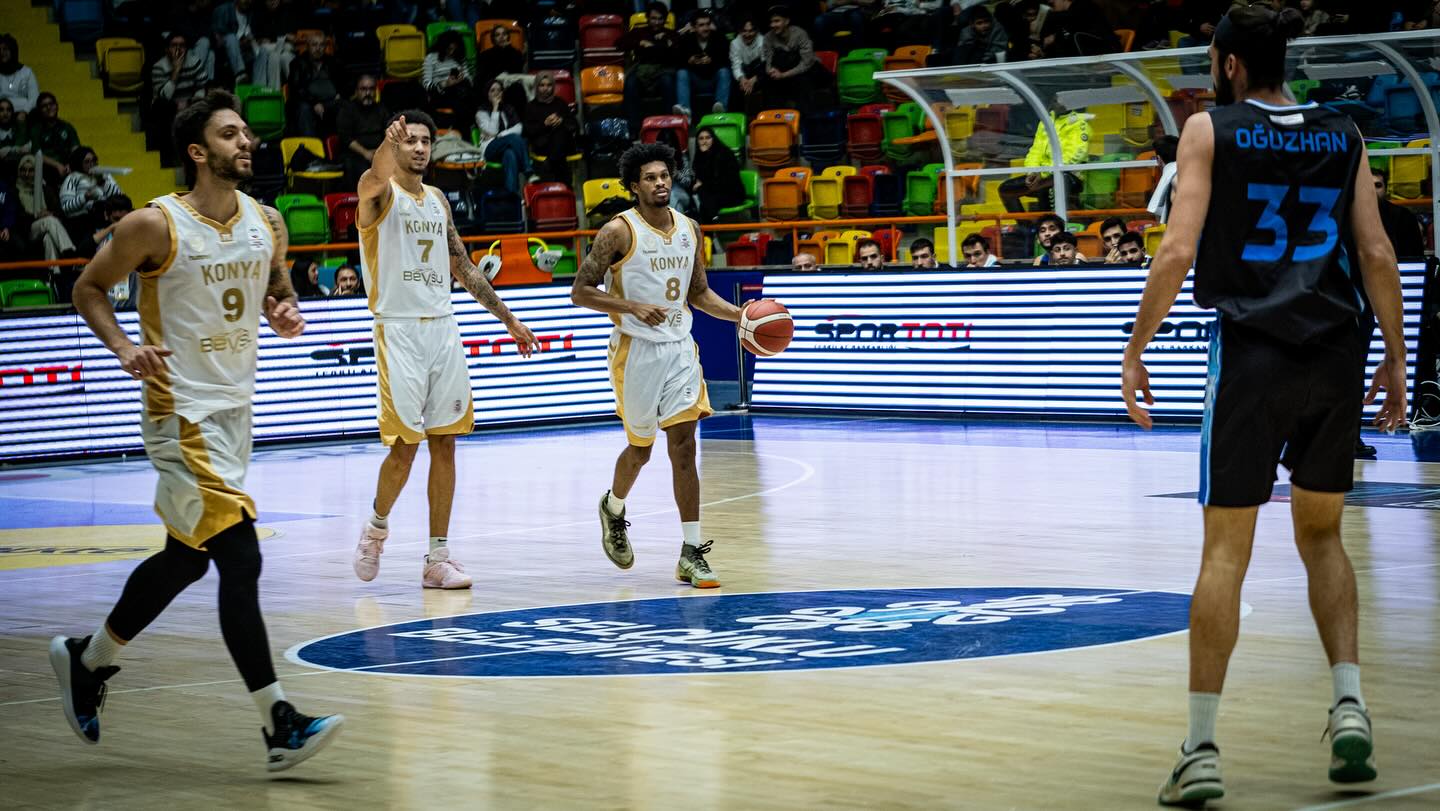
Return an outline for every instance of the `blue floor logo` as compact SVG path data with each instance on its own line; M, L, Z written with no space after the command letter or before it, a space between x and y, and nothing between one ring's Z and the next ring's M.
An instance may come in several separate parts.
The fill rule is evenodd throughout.
M296 663L330 669L386 675L470 677L602 676L777 671L902 664L1025 654L1117 643L1175 633L1187 628L1189 596L1167 592L1063 588L968 588L791 592L657 599L548 607L423 620L345 633L297 645L287 656Z

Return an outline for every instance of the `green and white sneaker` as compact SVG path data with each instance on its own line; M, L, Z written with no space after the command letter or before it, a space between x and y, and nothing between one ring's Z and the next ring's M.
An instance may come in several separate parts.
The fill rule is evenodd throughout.
M628 528L631 523L625 520L625 509L617 516L610 513L606 505L610 493L608 490L599 502L599 513L602 530L602 547L607 557L620 569L629 569L633 565L634 555L628 539Z
M1171 806L1201 806L1208 800L1224 797L1218 748L1212 743L1203 743L1187 754L1182 743L1176 766L1160 790L1157 800L1160 805Z
M676 568L676 577L679 581L688 583L694 587L703 589L716 588L722 585L704 557L711 549L713 541L707 541L698 547L687 544L682 545L682 553Z
M1367 712L1356 700L1346 698L1330 709L1328 726L1325 734L1330 737L1332 758L1329 770L1329 779L1333 782L1345 784L1376 780L1377 772L1373 750L1373 741L1371 723Z

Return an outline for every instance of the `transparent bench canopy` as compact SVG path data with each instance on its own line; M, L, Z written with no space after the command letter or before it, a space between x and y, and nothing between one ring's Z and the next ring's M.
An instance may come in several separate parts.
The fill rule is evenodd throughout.
M1121 170L1154 171L1153 140L1164 134L1178 135L1187 117L1214 105L1208 47L977 66L930 68L876 72L876 79L897 89L923 108L943 147L939 150L948 178L969 178L971 204L959 193L944 195L949 257L957 257L957 220L963 209L994 216L1004 211L996 186L1007 178L1037 171L1056 177L1052 206L1063 218L1087 209L1136 208L1136 195L1116 188ZM1436 104L1440 94L1440 31L1415 31L1373 35L1302 38L1290 43L1287 72L1292 94L1304 101L1309 95L1352 116L1368 141L1372 164L1390 169L1392 196L1420 199L1423 179L1436 176L1440 155ZM1084 160L1066 164L1050 111L1072 111L1087 117L1092 133ZM1050 164L1042 168L1019 168L1038 135L1051 141ZM1070 176L1081 179L1080 209L1073 208L1067 194ZM1431 199L1432 214L1440 216L1440 204Z

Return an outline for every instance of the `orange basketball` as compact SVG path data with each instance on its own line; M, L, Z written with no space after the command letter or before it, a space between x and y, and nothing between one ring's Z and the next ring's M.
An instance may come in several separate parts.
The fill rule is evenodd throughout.
M779 354L788 346L794 335L794 323L787 309L780 303L768 298L751 302L743 308L739 328L742 346L754 355L767 357Z

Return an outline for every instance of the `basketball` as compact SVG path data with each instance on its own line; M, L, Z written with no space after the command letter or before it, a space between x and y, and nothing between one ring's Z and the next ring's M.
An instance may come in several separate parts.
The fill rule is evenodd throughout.
M742 346L748 351L758 356L767 357L779 354L790 344L794 333L794 323L787 309L781 303L768 299L750 302L743 309L739 327Z

